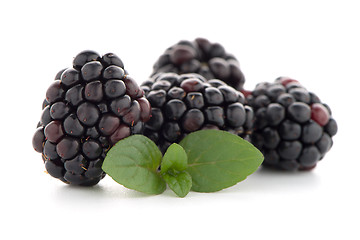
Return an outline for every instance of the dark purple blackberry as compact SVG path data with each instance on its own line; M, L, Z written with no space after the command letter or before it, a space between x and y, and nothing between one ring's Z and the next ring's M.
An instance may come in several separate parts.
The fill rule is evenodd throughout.
M245 79L238 62L234 56L226 52L223 46L217 43L212 43L203 38L198 38L193 41L181 41L167 49L159 58L153 67L153 74L164 72L173 72L178 74L191 73L197 73L203 76L207 79L219 79L238 90L242 90L244 85Z
M243 94L219 80L215 79L208 81L198 73L178 75L174 73L159 73L151 79L143 83L142 87L152 107L151 118L145 125L145 129L144 134L155 142L163 152L164 152L171 143L178 142L189 133L203 129L219 129L229 131L242 137L246 137L251 133L254 115L251 107L244 105L245 99Z
M265 158L262 165L287 170L309 170L314 168L319 160L320 161L333 145L332 138L337 133L337 126L336 122L331 115L330 108L325 104L321 103L320 99L313 93L308 91L297 81L289 78L282 77L277 79L274 84L266 82L258 84L254 90L247 97L248 104L253 107L255 114L255 121L253 134L251 136L251 142L263 153Z
M47 172L52 176L70 184L89 186L97 184L105 175L101 168L105 156L110 147L120 140L132 134L142 134L144 127L144 122L150 118L151 107L147 99L143 96L143 92L133 79L125 72L123 63L115 54L109 53L102 56L93 51L83 51L74 58L73 67L61 70L55 77L55 81L51 84L46 93L46 98L43 102L43 112L32 142L35 150L42 154Z

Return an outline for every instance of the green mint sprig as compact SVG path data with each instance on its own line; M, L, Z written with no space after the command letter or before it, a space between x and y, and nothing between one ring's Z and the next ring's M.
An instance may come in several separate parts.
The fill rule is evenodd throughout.
M154 142L142 135L134 135L120 141L109 150L102 166L103 170L117 182L128 188L150 194L159 194L166 190L166 183L172 191L179 197L185 197L190 190L198 192L214 192L232 186L245 179L249 175L256 171L263 161L263 157L259 150L245 140L228 132L216 130L201 130L188 135L178 144L172 144L163 156Z
M175 144L170 145L165 153L161 163L161 168L160 173L163 178L170 188L170 189L174 191L177 196L181 197L185 197L189 192L192 186L192 179L190 174L185 170L188 168L188 164L187 155L183 148L179 144L173 143Z

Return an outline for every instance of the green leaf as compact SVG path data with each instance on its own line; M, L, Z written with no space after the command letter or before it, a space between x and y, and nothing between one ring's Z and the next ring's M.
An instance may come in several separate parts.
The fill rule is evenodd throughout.
M122 140L117 143L110 149L105 158L102 167L103 170L117 182L128 188L150 194L159 194L166 190L166 184L157 171L161 161L162 155L160 151L153 141L141 135L133 135Z
M174 143L170 145L165 153L161 163L161 169L160 173L161 173L165 182L169 185L170 189L174 191L177 196L181 197L185 197L191 189L192 183L190 174L185 171L188 165L186 152L184 150L180 145Z
M175 143L173 143L173 144L169 146L163 157L161 164L161 173L165 173L170 169L176 170L178 171L182 171L186 169L188 164L187 161L187 157L186 153L183 148L179 145Z
M263 161L263 156L259 150L250 143L235 135L224 131L216 130L201 130L190 134L183 139L180 144L186 152L188 157L188 166L187 170L190 174L192 178L192 190L199 192L214 192L232 186L245 179L249 175L256 171Z
M184 197L188 194L190 190L192 185L192 181L191 177L189 173L185 171L179 172L173 171L175 172L169 171L162 176L170 188L176 195L180 197Z

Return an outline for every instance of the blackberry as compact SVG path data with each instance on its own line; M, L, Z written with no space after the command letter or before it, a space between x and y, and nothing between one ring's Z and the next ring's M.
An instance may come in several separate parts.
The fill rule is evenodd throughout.
M218 43L212 43L203 38L198 38L193 41L181 41L167 49L159 58L153 67L153 74L164 72L173 72L178 74L191 73L197 73L203 76L207 79L219 79L238 90L242 90L245 80L245 78L241 70L238 62L234 56L226 52L223 46Z
M143 92L134 80L127 73L121 60L114 53L109 53L102 56L93 51L83 51L76 56L73 61L73 67L61 70L55 77L55 81L51 84L46 93L46 98L43 102L43 110L38 127L33 137L33 146L36 151L42 154L46 170L50 175L70 184L90 186L98 183L105 175L101 168L105 156L109 148L121 139L133 134L142 134L144 127L144 122L149 119L151 110L149 102L143 96Z
M315 167L316 165L325 155L329 151L333 144L332 137L337 133L337 126L336 122L331 115L331 110L326 104L322 103L317 95L312 92L307 91L298 81L288 78L280 77L273 83L266 82L258 84L254 90L247 95L247 101L249 105L253 107L255 114L254 130L251 136L251 141L264 155L265 159L262 165L287 170L309 170Z
M178 142L189 133L203 129L219 129L231 132L245 138L251 133L254 115L251 107L245 105L245 98L243 94L218 79L207 80L202 76L196 73L179 75L175 73L160 73L141 85L152 107L151 118L145 125L144 134L155 142L161 151L165 152L167 148L171 143Z

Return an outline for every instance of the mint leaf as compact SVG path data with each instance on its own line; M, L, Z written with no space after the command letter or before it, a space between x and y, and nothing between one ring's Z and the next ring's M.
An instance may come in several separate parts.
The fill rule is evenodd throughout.
M166 184L157 171L161 161L162 155L155 143L146 137L141 135L133 135L122 140L117 143L110 149L105 158L102 167L103 171L113 178L117 182L128 188L150 194L159 194L165 191L166 187Z
M170 169L180 171L182 171L186 169L188 164L187 155L183 148L178 144L174 143L173 144L169 146L163 157L161 164L161 168L160 173L164 173L168 171Z
M187 167L187 157L186 153L183 148L179 144L174 143L169 146L162 160L161 165L161 169L160 173L162 174L163 178L170 188L170 189L174 191L177 196L181 197L185 197L191 189L192 183L190 174L185 171Z
M163 175L163 177L165 181L168 185L171 190L178 196L180 197L184 197L188 194L190 190L192 185L192 181L191 176L188 172L184 171L180 172L173 171L175 172L170 171Z
M214 192L232 186L245 179L249 175L256 171L263 161L263 156L260 151L247 141L233 134L224 131L216 130L201 130L190 134L183 139L180 144L186 152L188 157L188 166L187 170L190 174L192 178L192 190L199 192Z

